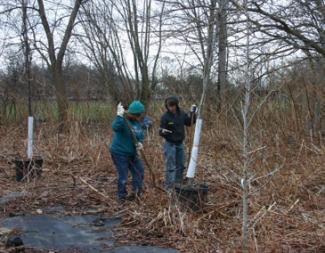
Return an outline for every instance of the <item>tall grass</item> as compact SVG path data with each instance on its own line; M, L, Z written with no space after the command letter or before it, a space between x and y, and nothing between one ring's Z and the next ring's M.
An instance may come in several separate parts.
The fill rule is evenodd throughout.
M69 121L78 121L83 123L98 122L105 122L109 121L112 117L115 109L112 108L112 105L106 102L98 101L84 101L82 102L69 102L68 117ZM26 104L22 102L17 102L1 108L1 124L21 123L25 121L28 115L28 109ZM33 103L32 108L33 115L38 122L46 122L44 121L54 122L58 121L58 108L56 103L51 101L38 101Z

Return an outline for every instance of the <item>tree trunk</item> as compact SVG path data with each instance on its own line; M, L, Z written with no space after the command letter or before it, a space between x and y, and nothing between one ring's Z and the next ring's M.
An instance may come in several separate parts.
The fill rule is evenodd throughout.
M211 69L213 64L213 59L215 47L215 23L217 18L215 12L217 0L211 0L209 8L209 14L208 31L208 35L207 39L206 50L202 50L202 52L205 52L204 66L203 71L203 89L198 110L198 118L200 118L201 113L205 99L207 90L209 86L210 80ZM202 46L203 44L203 40L201 44Z
M39 48L38 50L43 58L46 62L51 71L52 79L52 83L55 88L56 92L56 98L58 107L59 117L59 131L63 131L65 130L68 117L68 102L64 80L62 70L63 61L68 44L70 39L72 35L72 31L74 27L76 18L82 2L82 0L75 0L73 8L69 17L69 20L65 30L61 44L57 53L55 48L54 31L50 26L46 14L44 2L43 0L37 0L39 8L38 9L39 15L41 19L42 25L47 38L48 46L46 49L48 53L48 58L43 54Z
M25 80L27 84L28 88L28 112L29 116L32 116L32 106L31 95L32 97L31 90L31 68L30 70L31 62L31 55L30 44L28 34L28 27L27 22L28 24L27 15L27 9L28 1L23 0L22 2L22 6L23 32L23 40L24 52L25 62L24 66L25 68L24 72Z
M222 104L222 98L226 88L227 82L227 11L228 1L226 0L219 0L219 19L218 26L219 24L218 49L218 95L218 108L220 111Z
M140 98L142 103L147 107L150 101L151 96L150 83L149 77L148 74L148 70L146 65L143 66L142 77L142 85L141 96Z
M55 88L57 105L58 107L58 112L59 130L62 131L66 128L66 124L68 119L68 102L65 85L62 73L62 71L61 67L57 66L52 70L52 79L53 85Z
M242 253L248 252L248 242L249 238L248 233L249 220L248 216L249 210L249 165L250 161L249 156L249 124L250 120L249 117L249 113L251 101L251 72L250 49L250 27L248 9L248 1L246 0L244 8L244 14L247 18L246 23L246 39L245 52L246 56L245 85L245 89L244 102L242 110L243 124L243 176L242 180L243 194L243 200L242 233Z

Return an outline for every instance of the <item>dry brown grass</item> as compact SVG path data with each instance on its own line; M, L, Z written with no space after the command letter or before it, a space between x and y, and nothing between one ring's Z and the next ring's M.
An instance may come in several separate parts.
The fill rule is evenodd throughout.
M106 146L110 138L109 125L82 126L77 122L72 123L70 134L58 135L55 130L55 126L43 124L36 130L35 144L37 149L35 153L42 155L45 161L44 173L41 179L28 183L15 183L14 178L14 171L8 163L16 156L22 156L24 152L25 128L18 126L0 128L0 168L1 194L10 191L26 190L31 194L26 197L10 203L3 209L2 216L6 216L11 212L34 212L38 208L47 206L64 205L67 213L81 213L96 210L104 211L108 215L120 215L123 219L122 225L115 230L119 243L135 242L141 244L151 244L174 247L185 253L218 252L241 252L241 191L240 182L242 165L241 160L241 129L235 122L231 122L223 115L219 115L218 120L206 117L197 176L197 181L206 181L209 185L209 201L202 212L196 213L181 208L179 204L170 201L167 196L151 187L148 173L146 179L146 192L140 203L130 203L120 208L115 201L116 175ZM251 155L250 174L255 176L250 185L250 235L250 252L325 252L325 169L325 148L319 143L312 143L309 137L295 135L286 128L280 117L275 116L271 119L264 117L258 117L251 130ZM163 167L161 145L161 139L154 134L146 143L145 152L157 176L160 185L163 181ZM105 198L93 191L85 184L80 181L80 176L105 196Z

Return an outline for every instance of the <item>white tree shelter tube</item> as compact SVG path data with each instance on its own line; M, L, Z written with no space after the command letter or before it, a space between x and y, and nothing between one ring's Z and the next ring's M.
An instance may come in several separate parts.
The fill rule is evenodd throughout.
M202 125L202 120L200 117L198 120L197 118L195 129L193 142L193 146L192 146L190 162L188 168L186 177L189 178L194 178L196 169L198 154L198 152L200 140Z
M28 135L27 152L27 158L30 159L32 158L33 154L33 118L34 117L30 116L28 118Z

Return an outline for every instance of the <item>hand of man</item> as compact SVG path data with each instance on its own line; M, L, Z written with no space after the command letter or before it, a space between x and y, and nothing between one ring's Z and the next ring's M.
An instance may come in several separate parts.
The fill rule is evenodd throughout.
M197 105L195 104L194 103L191 107L190 112L192 113L196 113L197 109Z
M117 116L123 117L125 110L121 102L120 102L117 107Z

